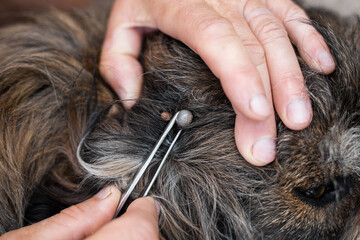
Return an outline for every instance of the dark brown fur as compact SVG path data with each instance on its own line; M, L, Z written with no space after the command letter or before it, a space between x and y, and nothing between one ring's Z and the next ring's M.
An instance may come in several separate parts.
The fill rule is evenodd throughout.
M300 60L314 111L313 121L307 129L295 132L288 129L278 120L277 160L266 167L256 167L249 164L239 155L234 142L234 112L218 81L198 56L182 44L162 34L156 34L146 39L141 59L145 70L143 94L131 111L125 111L111 90L100 77L97 64L106 22L106 10L68 12L55 11L29 16L24 22L0 30L0 159L0 214L1 232L22 227L27 218L45 212L37 211L39 206L51 206L42 197L58 200L62 207L84 200L103 186L114 183L123 191L151 150L167 123L162 117L163 111L172 114L181 109L188 109L194 114L194 120L183 132L150 194L161 203L160 229L164 239L349 239L359 237L360 221L359 201L360 193L360 72L360 24L356 20L351 26L328 13L324 13L315 19L327 27L315 24L328 42L337 63L337 70L329 76L322 76L312 71ZM161 156L157 155L154 163L132 197L136 197L150 178ZM85 139L80 153L85 162L79 162L74 155L81 138ZM318 16L319 10L310 15Z

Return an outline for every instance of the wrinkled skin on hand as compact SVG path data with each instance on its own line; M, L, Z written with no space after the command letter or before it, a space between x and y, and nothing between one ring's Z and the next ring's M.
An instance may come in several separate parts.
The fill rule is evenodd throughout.
M198 53L212 71L220 80L223 88L237 113L235 131L237 147L246 160L255 165L265 165L275 158L275 141L276 133L273 104L281 119L289 129L299 130L308 126L312 118L312 109L305 90L303 77L292 44L296 46L306 63L319 72L325 74L331 73L335 69L335 64L323 39L312 26L303 21L309 19L302 9L290 0L186 0L182 1L158 0L116 0L109 20L107 36L104 43L101 60L101 70L103 75L129 109L141 93L142 79L142 69L137 59L139 55L144 35L155 30L159 30L181 41Z
M55 240L68 239L79 240L83 239L96 240L106 239L110 240L114 239L138 240L145 239L154 240L159 239L158 218L159 209L152 198L141 198L131 203L124 214L120 217L113 220L114 214L121 195L120 191L114 186L110 186L105 188L93 197L84 202L72 206L63 210L58 214L35 224L5 233L0 239L8 240L25 239L29 240L50 239Z

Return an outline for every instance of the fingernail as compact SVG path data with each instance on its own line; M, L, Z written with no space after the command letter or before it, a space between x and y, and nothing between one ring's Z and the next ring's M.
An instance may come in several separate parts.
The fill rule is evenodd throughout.
M117 94L121 100L125 100L127 95L126 91L120 88L117 92Z
M104 188L96 194L96 197L101 200L105 199L106 198L111 195L112 191L111 190L111 186L109 186Z
M108 51L111 50L112 46L113 48L113 42L110 35L107 35L105 38L105 40L102 47L102 52Z
M293 100L287 107L287 118L292 122L297 124L301 124L309 122L311 118L310 106L308 106L307 102L306 102L302 99L295 99L297 100Z
M333 59L331 55L326 51L322 51L318 53L317 57L320 64L320 65L327 66L331 66L335 64Z
M250 107L251 111L258 115L265 117L270 115L270 109L269 104L265 96L266 95L260 94L257 95L252 97L250 103Z
M253 146L252 150L254 158L265 165L273 161L275 157L275 140L271 137L266 137L258 140Z
M158 201L154 200L156 210L158 215L160 214L160 205Z
M148 197L150 196L144 198L147 199L152 202L154 203L156 211L159 216L160 212L160 205L158 201L157 201L152 197Z
M122 89L119 89L117 93L122 102L122 103L126 109L130 109L136 102L136 97L133 96Z
M114 30L110 31L108 31L105 36L104 42L102 48L103 53L105 51L111 52L113 49L118 44L116 44L121 36L118 35L121 33L121 32Z

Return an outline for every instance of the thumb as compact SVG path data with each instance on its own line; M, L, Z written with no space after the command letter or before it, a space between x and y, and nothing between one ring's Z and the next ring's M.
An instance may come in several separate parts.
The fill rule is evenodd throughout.
M120 217L114 220L107 224L94 234L87 240L100 240L105 239L110 240L114 239L139 240L147 239L148 240L159 240L158 214L159 216L159 205L155 202L153 198L147 197L145 198L140 198L131 203L124 214Z
M148 9L142 1L130 0L116 0L113 5L108 23L107 32L104 41L101 53L100 66L99 68L102 75L107 82L118 95L126 108L131 108L140 95L141 91L143 78L142 77L143 70L138 58L141 50L142 40L144 35L154 31L156 26Z
M120 191L114 186L110 186L105 188L93 197L83 202L68 208L60 212L60 213L33 225L9 232L3 235L4 239L12 240L13 239L26 239L30 240L35 239L50 239L54 240L67 239L82 239L92 234L112 219L114 213L120 198Z

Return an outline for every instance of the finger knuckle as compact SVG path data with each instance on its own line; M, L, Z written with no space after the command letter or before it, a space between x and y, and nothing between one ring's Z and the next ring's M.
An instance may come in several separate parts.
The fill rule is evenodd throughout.
M264 49L259 42L252 40L245 39L241 42L243 42L243 44L248 50L251 54L255 54L260 56L260 55L264 56L265 52Z
M258 32L259 32L260 39L259 39L263 45L279 40L283 40L287 38L287 33L281 22L277 20L273 19L266 21L264 24L260 25Z
M63 210L58 214L61 215L67 218L69 218L75 220L79 220L79 217L85 213L85 210L78 206L78 205L74 205L70 207Z
M315 28L309 25L309 27L304 33L304 34L303 38L306 39L306 42L310 42L314 43L320 40L322 40L322 39L321 35L317 32Z
M303 76L301 72L295 71L297 72L286 72L282 73L278 79L277 78L276 84L273 84L273 89L275 89L279 87L286 89L293 89L295 85L296 86L302 86L304 85Z
M249 54L255 61L254 63L257 65L263 64L266 61L265 56L265 51L261 44L257 41L244 39L242 42L243 42L243 44L246 48Z
M255 83L258 79L259 81L259 76L257 71L254 65L252 63L251 65L247 65L239 66L233 74L236 74L236 76L239 76L239 79L246 79L250 85L250 83Z
M198 20L195 29L206 37L213 37L217 36L222 35L228 31L230 26L231 26L230 22L226 19L222 17L215 16L211 16L209 17L205 17Z
M299 7L298 6L294 4L287 8L285 10L283 14L282 19L283 19L285 24L290 21L296 20L300 18L307 18L307 16L304 10Z
M234 46L232 44L236 38L236 35L233 29L231 24L226 19L217 17L206 17L199 20L196 24L195 30L198 34L200 40L194 44L194 50L199 53L206 51L211 51L211 49L214 49L214 45L218 49L226 49L230 46Z

